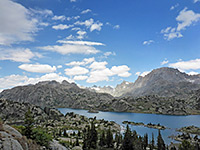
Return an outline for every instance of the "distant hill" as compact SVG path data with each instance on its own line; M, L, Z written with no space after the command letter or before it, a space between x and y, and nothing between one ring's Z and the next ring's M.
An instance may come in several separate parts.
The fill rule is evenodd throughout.
M34 85L19 86L11 89L5 90L0 93L0 98L3 98L19 102L26 102L43 107L47 106L50 107L60 107L79 108L92 109L94 104L96 108L100 107L99 104L106 102L108 102L114 98L111 95L103 93L103 94L92 92L86 89L82 89L78 87L75 83L70 83L66 81L64 81L61 83L54 81L43 81L45 82L40 82Z

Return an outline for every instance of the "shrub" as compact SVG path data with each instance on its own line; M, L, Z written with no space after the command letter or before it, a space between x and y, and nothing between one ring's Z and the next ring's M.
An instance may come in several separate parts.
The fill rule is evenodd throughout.
M44 129L40 128L34 128L33 130L32 139L36 141L37 143L37 144L48 147L49 143L53 138L52 135L49 134L44 131Z

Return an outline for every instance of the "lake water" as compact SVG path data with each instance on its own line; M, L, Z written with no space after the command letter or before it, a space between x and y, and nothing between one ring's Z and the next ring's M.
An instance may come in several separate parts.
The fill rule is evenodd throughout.
M122 124L123 121L127 121L142 122L146 124L150 123L157 124L159 123L171 129L162 130L161 132L163 137L165 141L165 143L169 144L171 142L176 142L167 136L169 136L178 134L178 132L176 132L176 129L186 126L188 126L192 125L200 127L200 115L179 116L166 115L150 114L135 113L121 112L104 112L100 111L99 113L88 113L88 110L77 109L63 108L58 108L58 109L61 113L65 114L69 112L73 112L77 114L83 115L89 118L92 117L92 118L96 116L97 119L102 119L112 121L114 121L122 126L127 126ZM152 134L153 132L154 134L155 141L156 139L158 134L158 130L157 129L153 129L141 126L131 126L132 130L136 130L139 135L144 135L146 132L149 136L150 139Z

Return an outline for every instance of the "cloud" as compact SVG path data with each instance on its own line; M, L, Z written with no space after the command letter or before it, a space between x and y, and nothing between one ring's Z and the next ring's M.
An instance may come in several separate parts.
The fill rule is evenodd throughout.
M112 76L116 75L120 77L128 77L132 74L128 72L130 69L129 67L125 65L119 66L114 66L110 69L106 67L107 63L108 62L93 62L93 64L91 64L89 68L91 68L92 69L90 73L90 75L86 81L86 82L91 83L93 83L101 81L109 81L109 77Z
M184 36L178 31L176 31L176 28L167 27L166 29L161 30L161 34L162 32L164 34L164 38L168 40L168 41L173 39L176 38L180 38Z
M155 42L152 40L147 40L149 41L145 41L144 40L143 45L149 45Z
M101 70L106 69L106 65L108 64L106 61L102 62L96 62L96 61L92 63L89 67L90 68L93 70Z
M23 6L21 4L14 2L10 0L1 0L0 3L0 16L1 20L0 27L0 45L10 45L16 43L18 43L24 41L32 41L34 40L33 35L34 37L34 33L38 31L37 24L38 26L38 20L35 18L31 17L31 12Z
M171 6L170 10L173 10L179 6L178 2L177 4L176 4L172 6Z
M89 27L91 32L95 30L100 31L102 26L103 26L103 23L99 22L100 21L94 22L94 19L91 18L82 22L78 21L74 24L77 25L83 25L87 27L88 29Z
M59 16L55 15L56 16L52 17L52 20L58 20L63 21L67 18L63 15Z
M135 75L140 76L141 72L136 72Z
M150 71L146 71L142 73L141 72L140 76L144 77L150 73Z
M69 35L68 37L65 38L66 40L72 40L76 38L71 34L71 35ZM60 40L60 41L62 41ZM60 43L62 43L60 42Z
M72 44L64 44L62 45L56 45L50 46L38 47L39 49L48 51L57 52L63 55L70 54L95 54L99 52L101 52L95 48L96 47L86 45Z
M102 26L103 26L103 23L99 22L97 23L92 24L92 27L91 25L90 30L91 32L95 30L100 31Z
M46 74L40 77L34 78L30 78L26 76L22 75L16 75L14 74L0 78L0 82L1 82L0 86L0 90L11 88L15 86L20 86L30 84L35 84L41 81L50 81L55 80L59 82L63 82L61 81L65 80L71 83L72 82L74 81L64 76L61 76L55 73L48 73L50 74Z
M83 39L84 39L84 38L87 33L86 31L77 31L78 37L77 35L77 39L81 39L79 40Z
M91 26L93 26L91 25L95 22L94 21L91 17L90 19L83 21L85 22L81 22L79 21L75 22L75 25L84 25L89 28Z
M192 71L186 74L190 75L198 75L200 73Z
M194 60L184 61L180 61L176 63L173 63L169 64L169 67L177 68L177 69L185 71L186 70L195 70L200 69L200 59L196 59Z
M194 0L194 3L200 2L200 0Z
M90 76L89 77L86 81L86 82L91 83L93 83L101 81L109 81L109 76L111 76L114 74L109 70L111 69L106 68L104 69L98 70L94 70L90 72Z
M195 13L195 12L191 10L187 10L187 8L184 8L179 14L176 18L177 23L177 27L176 28L168 27L166 29L162 29L161 32L163 34L164 34L165 39L170 40L174 39L175 38L179 38L184 36L182 34L181 31L186 29L186 27L188 27L195 23L196 21L197 23L200 19L200 15L199 13Z
M64 65L71 66L78 66L83 65L84 66L91 63L95 61L95 58L93 57L91 58L84 58L83 61L79 62L81 61L74 61L66 64Z
M83 76L79 75L81 76L74 76L74 78L72 79L77 80L85 80L89 77L87 76Z
M59 43L69 44L82 45L95 46L105 46L105 44L97 42L85 41L73 41L61 40L56 41Z
M70 0L70 2L76 2L78 0Z
M54 15L52 14L54 13L50 10L46 9L42 10L44 9L34 9L30 8L31 13L34 14L41 15L39 16L46 17Z
M142 73L140 72L136 72L135 75L139 76L144 77L150 73L150 71L146 71Z
M187 8L184 9L180 12L179 17L178 15L176 19L179 23L178 24L177 31L183 30L184 29L189 26L193 23L199 21L200 17L200 14L196 13L191 10L187 10Z
M73 27L73 25L69 25L59 24L60 25L56 25L52 26L53 29L58 30L63 30Z
M70 68L65 69L65 74L69 76L79 75L86 74L90 71L89 70L83 67L78 66L74 66L76 67Z
M121 77L128 77L132 74L128 72L130 69L129 67L125 65L120 65L122 66L114 66L111 68L111 72L112 71L114 75L117 75Z
M57 67L58 69L62 68L62 65L58 65Z
M17 67L28 72L39 73L48 73L55 72L56 71L56 67L54 65L53 67L49 65L45 64L23 64Z
M85 14L91 12L91 9L85 9L87 10L83 10L81 13L81 14Z
M120 29L120 25L116 25L112 28L115 29Z
M90 58L86 58L81 61L75 61L65 64L68 66L75 66L72 68L64 70L66 71L66 75L73 76L74 76L73 80L86 80L86 82L91 83L93 83L103 81L109 81L109 77L117 75L117 76L122 77L128 77L132 74L130 73L129 72L130 68L127 66L126 65L116 66L111 67L111 69L107 68L106 65L109 64L105 61L101 62L96 62L94 57ZM90 69L87 69L79 66L85 66ZM81 74L85 74L84 76L80 76L78 75L83 75Z
M0 59L1 60L9 60L17 62L30 62L31 59L36 58L41 58L42 56L41 54L32 52L31 50L27 48L28 49L21 48L17 48L15 49L0 49L0 54L1 52Z
M164 65L169 63L169 61L167 60L165 60L161 62L161 65Z
M108 56L112 56L110 55L114 56L117 54L114 52L105 52L103 55L104 58L108 58Z

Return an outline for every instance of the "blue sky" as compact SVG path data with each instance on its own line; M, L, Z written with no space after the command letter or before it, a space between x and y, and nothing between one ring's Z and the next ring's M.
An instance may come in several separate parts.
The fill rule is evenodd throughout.
M124 80L134 82L139 75L144 76L154 69L161 67L170 67L177 68L181 71L192 75L200 73L200 0L194 0L128 0L124 1L120 0L41 0L0 0L0 83L1 81L0 90L19 85L32 84L45 80L55 80L59 81L66 80L85 86L99 85L100 86L108 85L115 86Z

